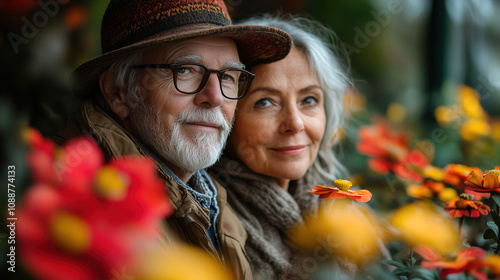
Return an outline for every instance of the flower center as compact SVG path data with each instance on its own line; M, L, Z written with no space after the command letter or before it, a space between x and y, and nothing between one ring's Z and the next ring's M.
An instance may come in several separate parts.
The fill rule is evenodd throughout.
M126 197L127 192L128 184L127 180L117 169L110 166L105 166L99 170L95 180L95 189L99 195L105 198L112 200L121 200Z
M492 169L494 170L490 170L489 169L488 174L493 174L499 176L500 176L500 170Z
M338 179L334 181L334 186L338 188L343 191L349 191L350 187L352 187L352 182L348 181L349 180Z
M85 251L89 248L91 240L90 232L86 222L74 215L66 212L59 212L54 215L50 224L50 230L51 236L54 242L63 249L64 249L72 253L81 253Z
M465 193L461 193L460 196L461 199L468 200L472 201L474 199L474 195Z

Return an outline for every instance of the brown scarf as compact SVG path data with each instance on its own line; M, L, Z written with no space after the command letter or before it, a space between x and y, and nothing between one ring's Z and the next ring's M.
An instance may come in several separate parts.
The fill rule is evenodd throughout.
M222 157L218 163L208 171L215 178L220 178L219 182L227 189L228 202L239 217L248 235L245 248L255 279L293 279L287 277L296 274L295 269L301 255L290 246L287 236L288 232L292 227L303 224L303 215L316 213L318 203L318 197L305 192L316 184L320 177L312 175L311 171L299 181L292 181L288 191L281 188L272 178L251 172L242 162Z

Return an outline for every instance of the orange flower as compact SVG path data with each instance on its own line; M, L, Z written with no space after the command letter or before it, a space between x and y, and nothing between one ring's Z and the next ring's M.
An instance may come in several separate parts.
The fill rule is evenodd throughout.
M495 169L486 172L485 176L481 176L472 171L464 183L466 184L465 190L470 191L482 193L486 192L490 193L495 192L500 193L500 169Z
M486 215L490 212L490 207L479 201L473 201L473 195L463 193L458 197L454 199L449 201L444 207L444 208L449 214L452 218L466 216L476 218L481 215L479 214Z
M428 180L422 185L410 185L407 189L407 194L413 197L422 199L431 198L436 194L440 199L449 197L453 198L457 196L455 189L446 188L442 182L436 182L432 180ZM451 199L445 200L447 201Z
M420 245L415 248L415 251L425 259L421 262L421 266L426 269L430 270L438 268L442 268L440 275L441 280L445 278L450 274L466 272L478 279L482 279L486 280L487 276L485 272L478 270L486 266L482 262L486 255L486 251L478 247L472 247L464 249L458 252L456 259L451 261L443 260L441 256L430 247L425 245Z
M472 171L476 172L477 173L482 173L481 169L475 167L471 167L459 164L448 164L444 169L444 177L443 181L456 187L463 187L464 182Z
M487 266L489 270L498 276L500 276L500 256L496 255L489 255L484 259L483 263Z
M308 192L317 195L321 198L334 198L341 199L347 197L358 201L365 202L369 201L373 195L367 190L363 190L353 191L349 190L352 185L350 181L340 179L336 179L334 183L334 187L327 186L317 185L311 190L306 191Z
M83 7L79 6L74 6L69 8L65 11L64 18L64 19L67 29L71 32L80 27L84 26L85 23L87 23L88 17L88 12Z

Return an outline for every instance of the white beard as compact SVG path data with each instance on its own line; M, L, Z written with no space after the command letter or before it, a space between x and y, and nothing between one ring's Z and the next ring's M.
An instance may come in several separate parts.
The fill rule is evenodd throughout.
M191 172L211 166L218 160L226 143L227 138L230 131L232 123L227 122L220 108L209 109L199 108L189 111L185 110L175 119L173 127L165 127L160 109L155 113L151 107L147 108L143 105L139 105L130 117L134 129L143 142L155 152L169 163L186 172ZM219 126L219 133L213 133L197 132L193 135L187 135L181 131L182 125L188 122L198 122L200 121L215 124Z

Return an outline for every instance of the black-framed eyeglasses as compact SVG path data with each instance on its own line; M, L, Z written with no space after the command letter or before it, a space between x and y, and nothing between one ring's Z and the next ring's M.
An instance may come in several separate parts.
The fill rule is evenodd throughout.
M228 68L220 70L210 69L203 65L196 63L180 63L176 64L154 64L136 65L132 68L139 69L144 69L148 68L155 69L160 68L173 70L173 79L175 88L180 92L186 94L193 94L197 93L203 89L207 82L211 73L217 73L221 90L224 97L233 100L241 99L247 92L255 76L253 73L242 69L234 68Z

